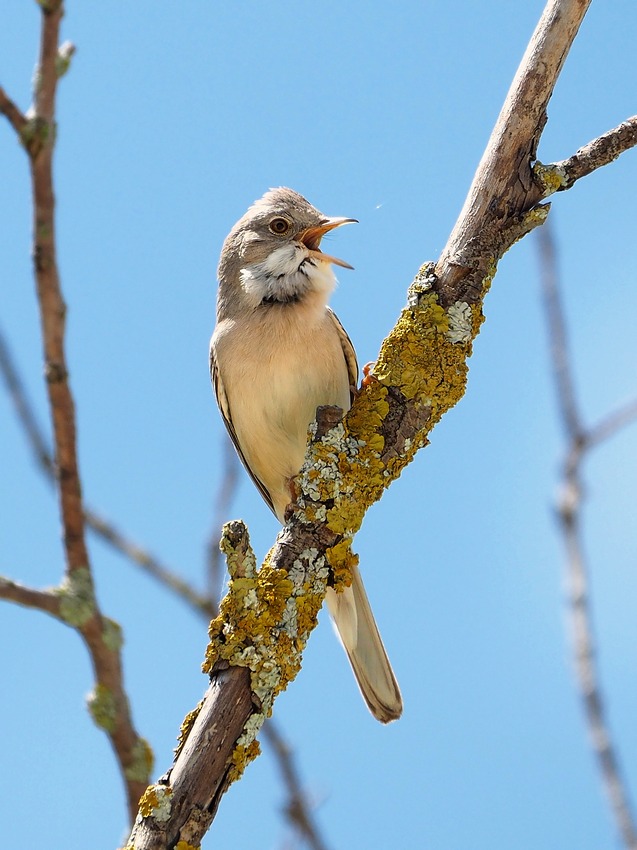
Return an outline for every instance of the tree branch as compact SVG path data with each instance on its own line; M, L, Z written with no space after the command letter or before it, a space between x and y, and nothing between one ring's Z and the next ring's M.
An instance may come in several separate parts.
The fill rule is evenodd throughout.
M23 606L39 610L61 620L60 599L53 589L49 590L40 590L23 585L0 575L0 599L11 601Z
M604 703L597 669L591 605L588 589L588 569L581 526L582 485L581 469L588 451L613 435L622 427L637 419L637 401L605 418L594 429L586 429L577 409L571 363L567 344L566 323L560 295L555 248L551 230L544 227L539 234L542 289L556 391L558 410L567 441L563 471L562 485L557 514L565 549L569 610L576 673L590 737L617 829L627 850L637 850L637 833L615 746L606 720Z
M301 789L301 784L292 753L287 743L279 732L276 725L270 719L263 727L263 734L276 755L282 776L288 795L288 802L286 808L286 815L312 850L327 850L327 846L310 816L308 803Z
M118 625L102 616L95 598L89 558L84 535L84 517L76 445L75 409L67 372L64 345L66 307L62 295L56 259L55 226L55 201L53 187L53 154L55 138L55 98L60 70L58 44L63 7L61 0L40 0L41 26L39 61L35 77L34 105L29 119L23 124L5 94L3 111L18 131L29 158L33 198L33 256L44 351L45 372L55 447L55 468L64 539L66 578L54 592L59 598L59 617L81 634L92 660L96 684L88 703L94 720L108 734L119 764L126 790L129 812L133 818L140 797L147 783L152 761L150 748L134 729L123 681L121 661L121 632ZM66 44L61 57L68 61L73 49ZM17 585L4 585L5 593L17 594ZM46 600L33 591L30 598L43 604ZM48 464L41 454L40 463Z
M582 147L572 156L567 159L546 167L552 169L560 179L555 191L563 191L572 187L577 180L610 163L618 158L620 154L637 145L637 116L632 116L616 127Z
M338 589L349 581L351 566L357 561L350 544L367 510L428 441L428 432L464 394L468 359L482 320L482 301L496 271L498 261L512 244L545 220L549 206L535 207L547 189L531 168L546 117L546 108L561 67L590 1L586 0L550 0L522 61L458 221L438 263L424 265L409 290L409 305L382 346L377 362L343 422L330 428L321 426L321 408L303 468L296 480L297 500L288 513L287 522L259 572L239 577L232 561L243 557L234 544L226 545L232 580L218 618L211 625L211 639L204 668L211 676L213 694L220 694L216 683L242 680L252 693L242 703L242 713L253 705L234 749L209 710L210 690L184 730L185 741L161 791L169 807L141 809L128 845L136 850L174 848L180 839L197 846L219 804L219 796L258 751L255 737L275 698L299 672L302 649L316 621L328 581ZM227 757L222 770L213 776L201 769L200 761L188 763L188 755L202 748ZM158 785L146 791L153 799Z
M4 89L0 86L0 113L5 115L18 136L21 137L25 127L27 124L27 120L15 103L8 97Z

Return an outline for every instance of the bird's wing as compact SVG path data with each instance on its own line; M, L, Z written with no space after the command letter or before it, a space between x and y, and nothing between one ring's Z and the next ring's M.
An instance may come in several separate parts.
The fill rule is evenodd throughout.
M347 333L335 313L328 307L327 312L334 325L340 340L348 372L349 382L351 390L351 402L358 387L358 365L355 351L352 343Z
M211 344L210 351L210 373L213 386L220 412L227 430L242 463L262 496L272 511L276 514L271 496L269 492L263 483L254 473L247 461L243 453L232 421L232 417L228 400L217 364L213 347Z

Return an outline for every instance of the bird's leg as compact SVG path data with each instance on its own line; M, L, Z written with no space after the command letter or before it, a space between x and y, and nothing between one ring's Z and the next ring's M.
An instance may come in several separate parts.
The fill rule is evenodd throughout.
M375 361L370 361L362 367L363 378L361 382L361 388L365 387L369 385L373 382L377 380L373 374L373 369L375 365Z

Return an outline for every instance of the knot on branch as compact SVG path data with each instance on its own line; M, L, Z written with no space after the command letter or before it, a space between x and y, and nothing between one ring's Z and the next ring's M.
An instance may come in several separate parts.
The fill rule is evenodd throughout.
M59 587L55 588L54 593L60 598L60 618L69 625L78 628L84 626L94 615L96 611L96 604L92 576L87 566L74 569L70 572Z
M52 384L65 382L68 377L68 372L64 364L62 363L51 361L47 361L45 365L44 375L47 383Z
M223 527L219 548L226 557L228 571L231 579L252 578L256 575L256 561L254 553L251 549L248 530L242 520L227 522Z
M47 145L51 145L55 142L56 131L54 122L50 122L38 115L29 116L20 131L20 141L32 160L35 159Z

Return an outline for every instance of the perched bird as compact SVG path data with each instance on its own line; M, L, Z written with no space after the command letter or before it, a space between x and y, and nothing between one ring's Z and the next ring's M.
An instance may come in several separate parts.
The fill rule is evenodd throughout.
M323 253L319 246L324 234L355 219L326 217L296 192L286 187L268 190L234 226L223 244L218 271L217 323L211 340L210 355L211 376L222 417L240 458L266 502L283 524L286 509L293 498L290 481L299 473L306 452L308 428L320 405L335 405L348 411L357 384L358 370L355 352L349 337L327 303L336 283L332 265L352 268L346 262ZM376 625L358 568L353 569L352 585L340 594L328 587L327 604L367 705L377 719L385 723L398 718L402 711L401 694Z

